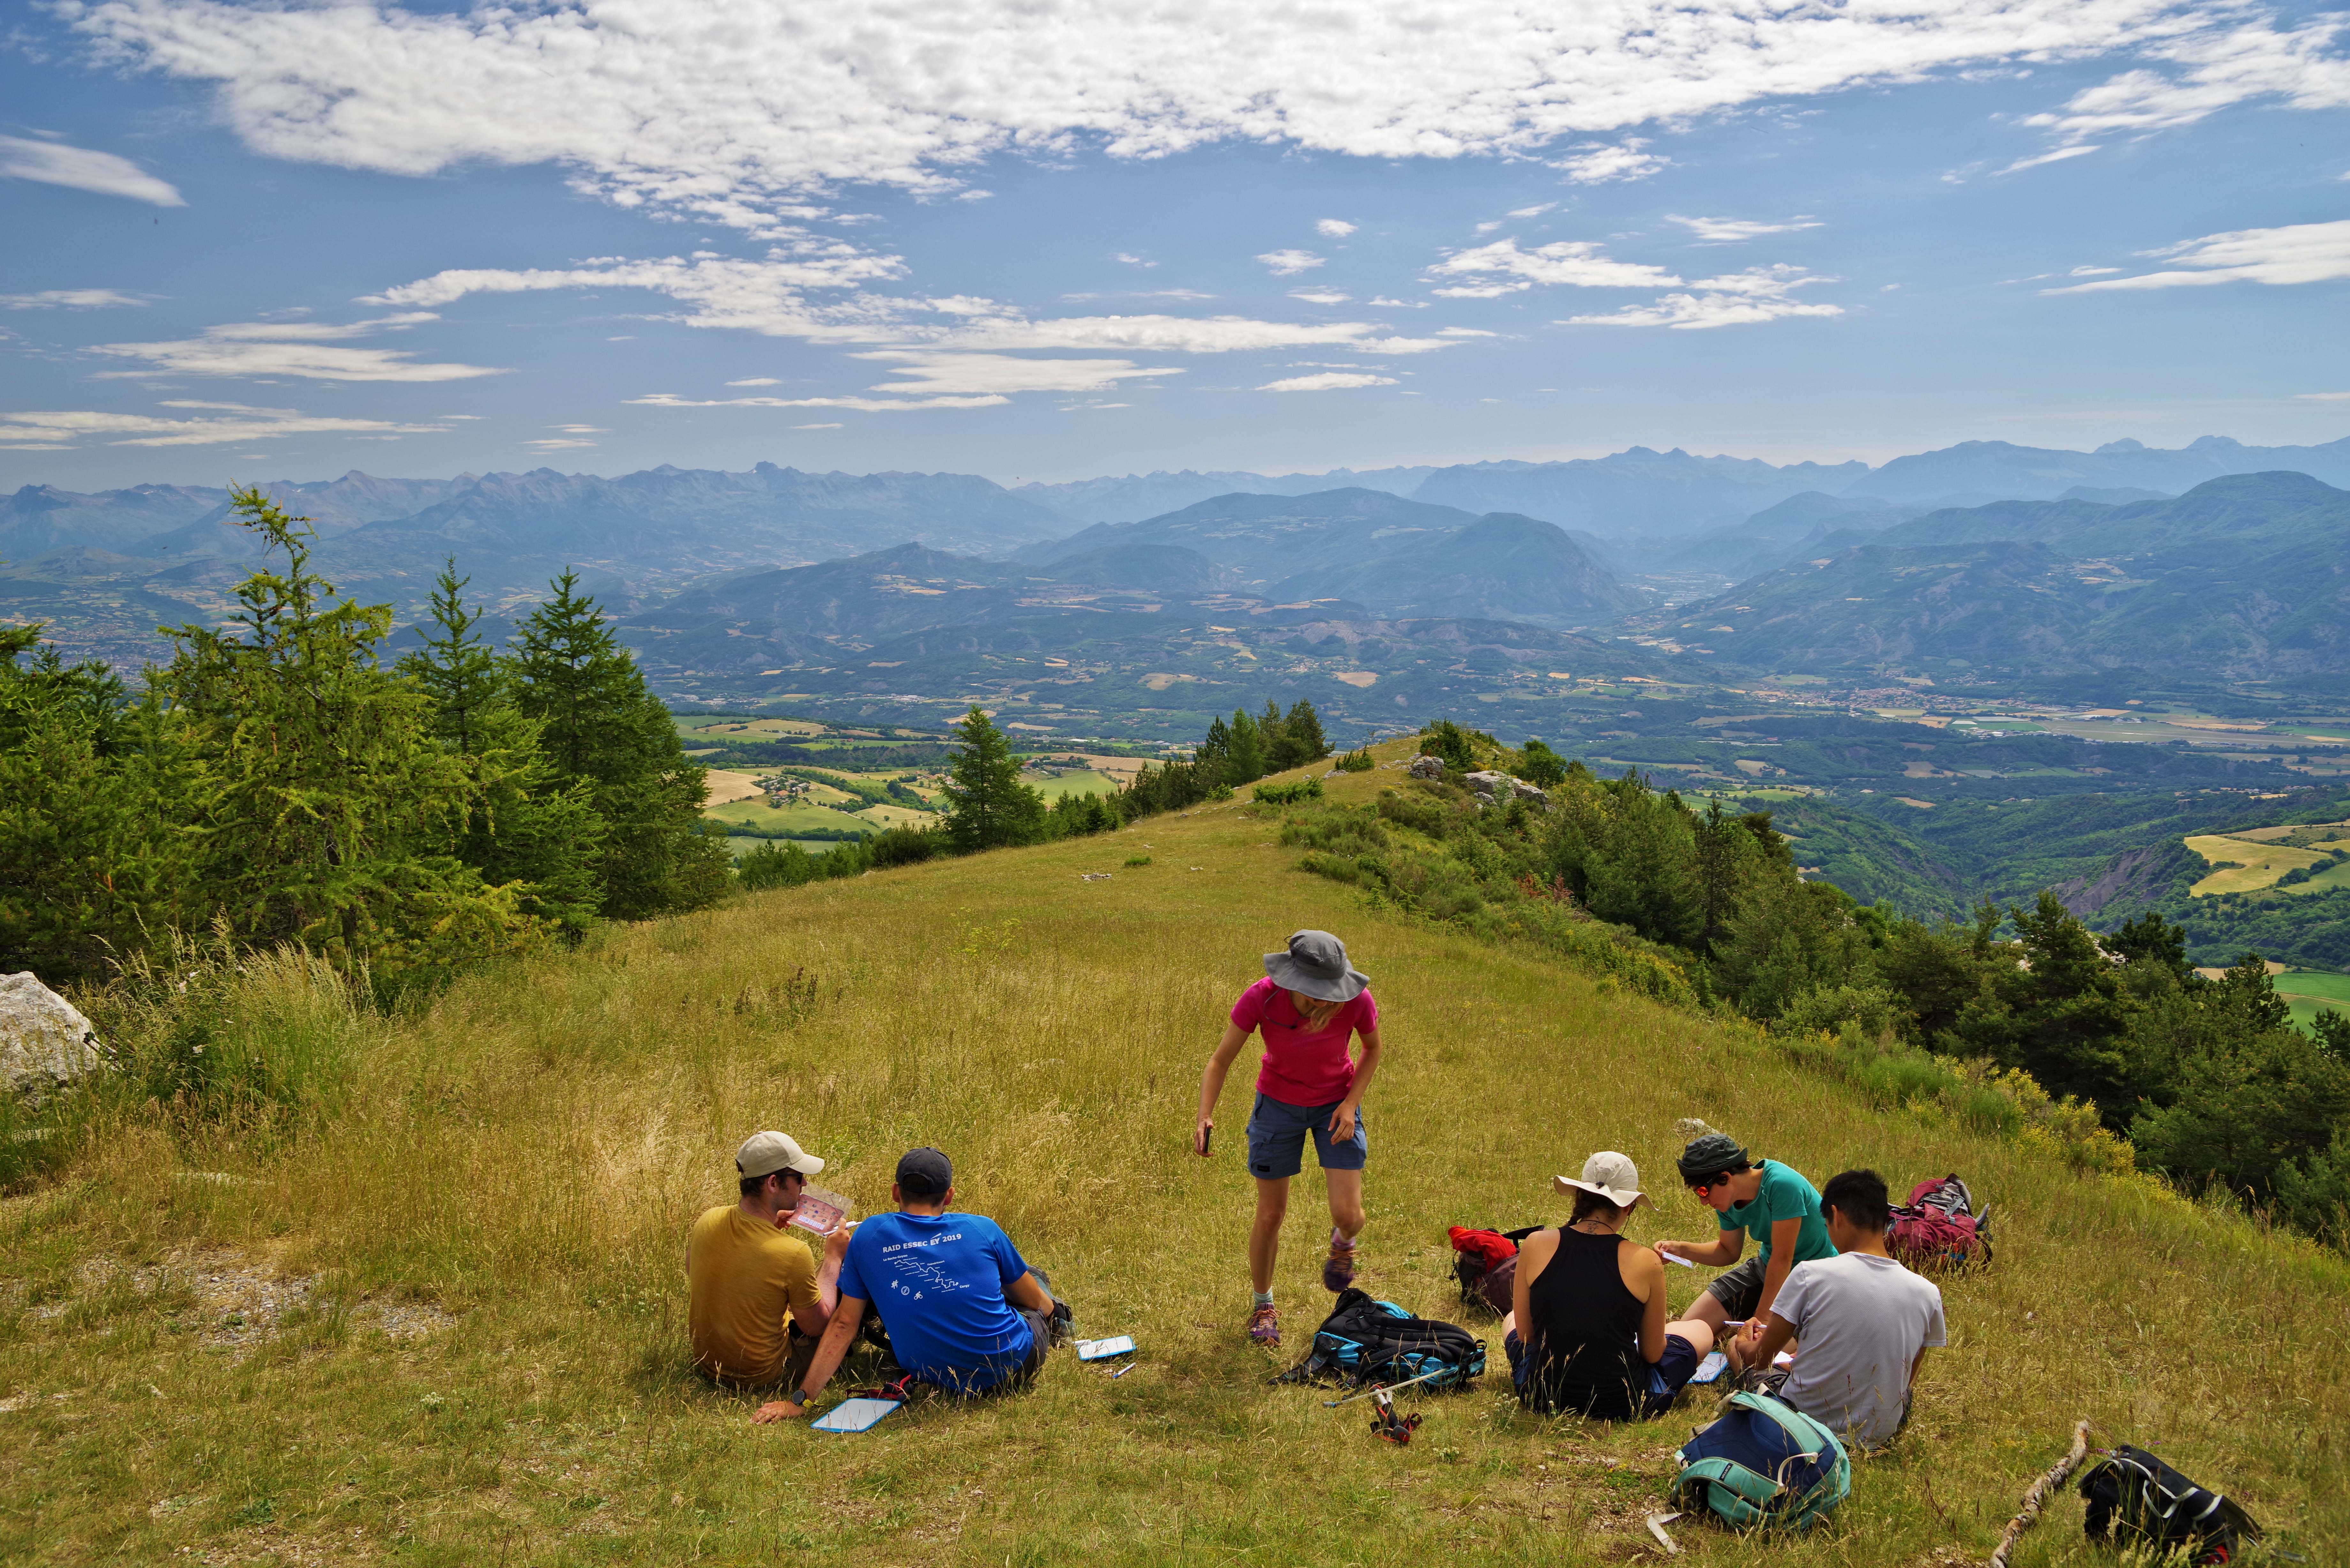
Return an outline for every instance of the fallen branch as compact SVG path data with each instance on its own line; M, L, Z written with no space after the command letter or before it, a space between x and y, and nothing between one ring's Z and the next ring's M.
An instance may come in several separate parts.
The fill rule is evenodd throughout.
M2037 1521L2043 1505L2054 1491L2061 1488L2086 1456L2090 1423L2085 1419L2076 1424L2071 1449L2062 1460L2036 1480L2024 1495L2020 1510L2008 1525L2002 1538L1990 1558L1990 1568L2008 1568L2010 1556L2024 1531Z

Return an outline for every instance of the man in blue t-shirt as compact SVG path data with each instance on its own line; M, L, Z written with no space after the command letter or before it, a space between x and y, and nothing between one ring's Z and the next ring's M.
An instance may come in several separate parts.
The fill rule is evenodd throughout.
M790 1397L765 1405L754 1418L762 1423L803 1416L813 1389L822 1389L846 1356L869 1301L878 1308L898 1365L919 1380L949 1392L974 1395L1027 1382L1042 1366L1050 1339L1055 1301L995 1222L983 1217L948 1211L953 1192L949 1158L935 1148L917 1148L899 1160L892 1194L899 1210L871 1218L858 1227L838 1276L838 1303L802 1384Z

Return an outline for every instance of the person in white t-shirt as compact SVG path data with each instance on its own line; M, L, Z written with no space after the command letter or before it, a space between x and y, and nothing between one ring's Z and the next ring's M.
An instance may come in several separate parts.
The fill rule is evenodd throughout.
M1838 1255L1794 1266L1766 1315L1759 1341L1735 1335L1726 1346L1742 1386L1768 1391L1827 1425L1854 1447L1869 1449L1887 1444L1908 1421L1914 1383L1926 1349L1948 1345L1942 1302L1938 1288L1892 1258L1886 1244L1890 1218L1887 1183L1873 1170L1849 1170L1833 1177L1821 1190L1821 1209ZM1774 1357L1794 1340L1798 1350L1787 1366L1773 1368Z

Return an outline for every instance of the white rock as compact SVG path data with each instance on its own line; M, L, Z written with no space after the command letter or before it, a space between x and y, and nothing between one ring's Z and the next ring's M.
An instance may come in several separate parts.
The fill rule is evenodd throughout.
M1409 765L1409 775L1417 779L1440 779L1444 770L1444 764L1441 759L1429 754L1422 754L1413 758Z
M27 971L0 977L0 1086L31 1097L79 1080L101 1065L92 1023L78 1010Z
M1508 789L1514 782L1507 774L1492 770L1482 770L1467 774L1464 780L1473 791L1482 795L1491 796Z

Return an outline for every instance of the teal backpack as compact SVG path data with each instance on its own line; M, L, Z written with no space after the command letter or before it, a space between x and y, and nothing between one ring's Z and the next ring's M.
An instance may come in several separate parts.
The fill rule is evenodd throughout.
M1721 1417L1698 1432L1678 1452L1683 1467L1673 1491L1683 1510L1708 1511L1735 1529L1773 1528L1801 1533L1835 1509L1849 1493L1850 1466L1845 1449L1834 1433L1822 1423L1768 1395L1740 1390L1723 1400Z

